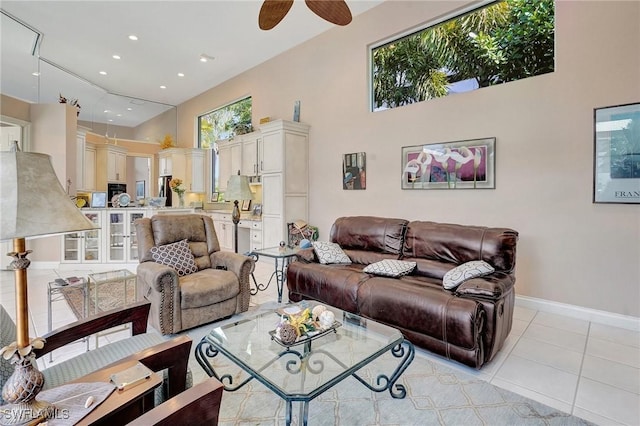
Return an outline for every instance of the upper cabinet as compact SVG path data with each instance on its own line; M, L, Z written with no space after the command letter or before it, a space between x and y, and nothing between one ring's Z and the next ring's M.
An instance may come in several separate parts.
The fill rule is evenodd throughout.
M107 183L126 183L126 166L127 152L126 148L115 145L106 144L96 145L96 189L101 190L106 190Z
M187 192L192 192L201 193L205 192L205 152L201 149L170 148L158 152L159 172L159 176L169 176L183 180L183 186Z

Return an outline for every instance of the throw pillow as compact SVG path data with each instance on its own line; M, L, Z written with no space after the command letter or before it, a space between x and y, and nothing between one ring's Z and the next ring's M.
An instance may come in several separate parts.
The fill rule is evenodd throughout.
M171 267L176 270L179 276L183 276L199 271L195 263L195 259L188 245L188 241L185 239L178 242L160 246L152 247L150 251L152 257L155 262Z
M364 268L363 272L371 274L392 277L400 277L409 274L416 266L416 262L402 261L400 260L387 259L371 264Z
M348 257L337 243L329 242L314 242L313 245L314 251L319 260L321 264L332 264L337 263L346 264L350 264L352 263L349 257Z
M494 268L486 262L480 260L476 261L471 261L460 265L448 271L443 278L443 287L448 290L454 290L465 281L469 279L486 275L494 272Z

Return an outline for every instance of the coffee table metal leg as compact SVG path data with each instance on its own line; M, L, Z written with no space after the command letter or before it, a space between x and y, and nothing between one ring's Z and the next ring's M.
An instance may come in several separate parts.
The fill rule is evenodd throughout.
M389 377L383 374L379 374L375 382L381 384L380 386L373 386L354 373L353 376L364 385L368 388L376 392L382 392L388 389L392 398L403 399L406 395L407 391L404 385L395 383L412 362L415 355L415 349L412 343L407 340L403 340L400 344L391 349L392 355L397 358L401 358L400 363L393 373Z

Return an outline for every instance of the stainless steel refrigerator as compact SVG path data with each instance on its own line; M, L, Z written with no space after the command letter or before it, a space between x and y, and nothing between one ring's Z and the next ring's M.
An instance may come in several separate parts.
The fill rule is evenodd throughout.
M160 176L158 185L159 191L159 197L166 197L166 201L165 205L168 207L172 206L172 192L171 188L169 184L173 176Z

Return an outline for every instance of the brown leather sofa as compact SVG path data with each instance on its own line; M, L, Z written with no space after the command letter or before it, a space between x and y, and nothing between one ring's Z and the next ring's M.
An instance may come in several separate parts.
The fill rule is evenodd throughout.
M287 283L290 301L312 299L390 325L400 330L412 343L445 357L476 368L491 360L501 348L511 329L515 295L514 291L517 232L511 229L460 225L398 219L360 216L338 218L333 225L330 234L330 241L338 243L351 260L352 264L320 264L312 249L300 250L297 261L290 264L287 271ZM489 275L467 280L453 291L445 290L441 282L446 272L459 265L474 260L484 260L496 270ZM365 266L383 259L399 259L416 262L417 266L410 274L399 278L382 277L364 273Z

